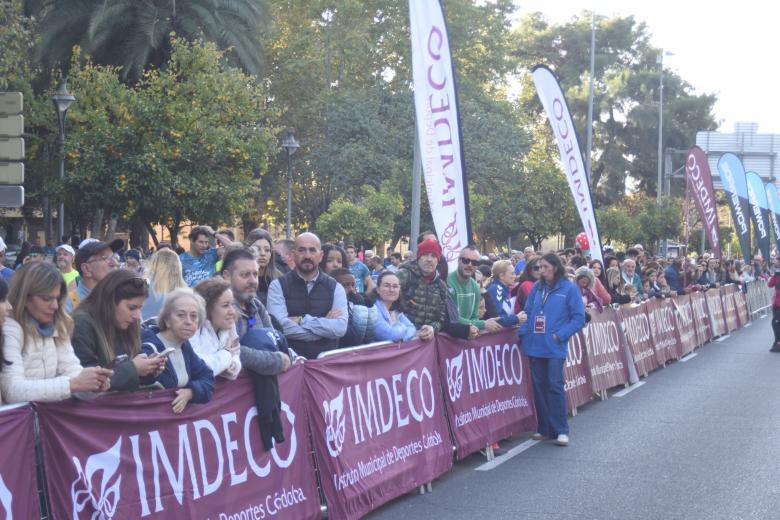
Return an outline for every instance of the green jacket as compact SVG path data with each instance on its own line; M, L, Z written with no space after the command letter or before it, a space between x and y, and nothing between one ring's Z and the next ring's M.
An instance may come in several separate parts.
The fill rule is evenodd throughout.
M426 283L417 262L412 261L402 264L399 268L397 274L401 287L401 296L405 309L404 313L414 325L418 329L424 325L431 325L436 332L441 331L447 321L447 309L446 305L447 291L446 285L437 273L432 282Z
M478 283L472 278L468 279L465 283L461 283L459 278L457 272L452 272L448 276L449 291L457 307L459 315L459 323L476 326L480 330L484 330L486 321L479 319L479 311L481 298L481 293Z

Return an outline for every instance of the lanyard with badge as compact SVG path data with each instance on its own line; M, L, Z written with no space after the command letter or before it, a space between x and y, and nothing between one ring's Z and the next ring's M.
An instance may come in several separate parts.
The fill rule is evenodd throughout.
M546 287L543 291L542 296L541 308L539 314L535 317L534 326L534 333L540 334L544 334L546 329L546 317L544 314L544 306L552 291Z

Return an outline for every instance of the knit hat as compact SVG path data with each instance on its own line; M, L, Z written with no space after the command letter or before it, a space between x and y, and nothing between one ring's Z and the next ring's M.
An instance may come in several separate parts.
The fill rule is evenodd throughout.
M132 258L139 262L140 262L140 252L134 249L131 249L126 252L125 253L125 259L130 258Z
M441 257L441 248L437 241L432 239L428 239L418 244L417 247L416 258L418 259L425 254L431 253L435 255L437 259Z

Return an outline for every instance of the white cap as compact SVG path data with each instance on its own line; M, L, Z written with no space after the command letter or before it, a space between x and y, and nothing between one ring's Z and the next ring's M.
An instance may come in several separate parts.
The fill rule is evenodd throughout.
M635 244L634 247L635 249L644 250L644 246L643 248L642 244Z
M75 256L75 251L70 245L66 244L62 244L56 247L57 251L61 249L66 251L68 253L73 256Z

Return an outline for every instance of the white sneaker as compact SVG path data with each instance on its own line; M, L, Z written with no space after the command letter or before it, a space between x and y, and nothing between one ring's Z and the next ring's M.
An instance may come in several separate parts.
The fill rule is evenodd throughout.
M556 440L556 444L559 446L568 446L569 444L569 436L564 434L559 434Z
M546 436L542 434L537 432L538 433L534 433L531 437L532 440L538 441L542 441L547 439L547 437Z

